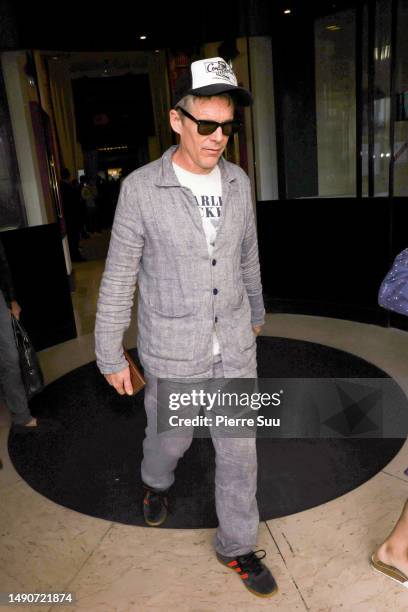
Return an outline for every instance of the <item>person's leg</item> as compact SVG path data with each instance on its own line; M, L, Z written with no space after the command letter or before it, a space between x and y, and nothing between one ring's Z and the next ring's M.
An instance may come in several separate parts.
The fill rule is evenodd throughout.
M257 473L256 432L250 437L226 437L226 431L210 429L216 454L215 493L216 509L219 525L214 538L214 545L217 552L226 557L244 555L252 551L256 546L259 522L259 513L256 499ZM214 379L223 377L222 363L218 362L214 367ZM252 376L256 378L256 371Z
M147 419L147 426L145 432L145 438L143 442L143 459L141 465L142 482L156 490L167 490L173 483L175 478L174 474L178 461L190 446L193 438L194 428L185 429L185 435L181 436L175 432L169 431L157 433L157 415L160 410L158 406L158 378L145 371L146 384L144 401Z
M94 232L93 221L92 211L91 206L88 202L89 201L85 201L85 206L84 204L85 211L86 227L86 231L90 233L90 234Z
M408 578L408 499L405 503L401 516L395 525L391 533L381 546L378 549L374 555L374 559L391 566L395 567L405 574Z
M256 499L257 473L256 429L235 426L231 432L229 426L223 429L212 426L211 433L216 453L216 467L215 486L216 508L219 524L214 540L217 561L239 576L244 586L252 593L261 597L272 597L278 590L276 582L267 566L261 561L266 555L266 551L256 549L259 521L259 513ZM231 416L231 408L218 405L215 410L223 416ZM219 384L222 390L223 385L226 393L240 393L242 385L237 385L235 392L226 381L226 385ZM223 377L222 363L214 366L214 377ZM256 364L254 364L250 378L256 378ZM217 392L217 381L213 381ZM233 414L237 415L234 406ZM231 433L238 436L232 438ZM248 393L248 389L243 393Z
M141 466L141 472L144 491L143 504L143 514L145 523L151 527L158 527L166 521L170 509L168 503L168 490L174 482L175 477L174 473L179 460L191 444L195 427L176 428L169 424L170 413L169 408L170 394L180 394L180 392L189 392L191 387L186 381L160 380L145 371L146 384L145 391L145 406L147 417L146 436L143 443L143 458ZM195 416L199 408L178 406L177 417L191 418Z
M228 557L247 554L256 547L259 522L259 513L256 499L257 473L256 439L252 438L214 438L213 440L216 453L216 468L215 487L216 509L219 525L215 535L214 544L216 551L222 555Z
M73 262L79 261L83 261L84 259L81 254L79 250L79 232L75 228L71 226L72 227L67 227L67 235L70 254L71 258Z
M11 316L3 295L2 291L0 291L0 352L1 356L0 363L0 380L3 390L4 398L12 417L13 424L20 425L25 425L34 420L29 411L27 398L21 375L19 358L12 327Z

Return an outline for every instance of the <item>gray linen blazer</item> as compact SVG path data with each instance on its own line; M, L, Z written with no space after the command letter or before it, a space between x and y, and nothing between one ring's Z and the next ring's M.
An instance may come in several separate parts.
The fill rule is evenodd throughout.
M137 348L142 365L147 371L160 378L212 377L212 333L215 324L221 350L225 377L246 377L256 366L256 339L251 326L263 324L265 311L262 296L256 232L249 179L241 168L220 158L219 166L221 172L223 209L213 255L210 260L198 205L190 189L181 186L172 167L173 146L159 159L136 170L123 181L116 211L106 264L100 287L97 309L95 334L97 364L102 373L118 372L126 367L122 346L124 332L129 327L136 283L139 287Z

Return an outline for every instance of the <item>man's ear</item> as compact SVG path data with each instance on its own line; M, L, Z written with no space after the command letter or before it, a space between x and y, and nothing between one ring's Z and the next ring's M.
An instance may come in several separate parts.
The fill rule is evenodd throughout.
M170 124L172 128L177 134L181 134L182 128L182 121L179 113L175 109L171 109L169 114Z

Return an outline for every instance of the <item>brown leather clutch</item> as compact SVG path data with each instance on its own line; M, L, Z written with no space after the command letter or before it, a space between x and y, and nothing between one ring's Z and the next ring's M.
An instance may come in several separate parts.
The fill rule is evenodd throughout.
M124 355L128 363L130 371L130 377L133 390L133 395L137 394L141 390L143 389L146 384L146 382L142 374L132 358L126 349L124 349Z

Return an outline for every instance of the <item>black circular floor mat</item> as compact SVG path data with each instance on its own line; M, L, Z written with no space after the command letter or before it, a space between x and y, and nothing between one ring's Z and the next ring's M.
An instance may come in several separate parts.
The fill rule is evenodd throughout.
M43 393L31 400L31 409L34 414L58 419L63 425L56 433L41 436L9 434L9 453L16 470L28 484L43 495L59 504L89 515L126 524L144 525L141 510L142 493L140 471L143 438L146 421L143 405L143 392L134 398L120 396L106 383L94 361L69 373L47 386ZM257 439L258 455L258 500L261 519L266 520L295 513L321 504L356 488L380 471L397 454L405 439ZM314 343L274 337L258 337L258 376L266 378L305 377L378 378L387 376L383 371L363 360L345 352ZM208 528L217 526L214 499L214 450L210 439L197 437L178 464L172 498L173 512L166 523L167 528Z

